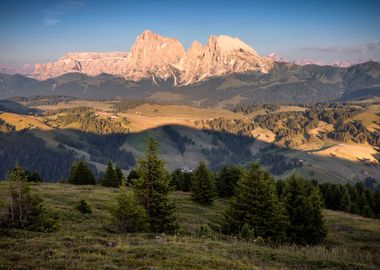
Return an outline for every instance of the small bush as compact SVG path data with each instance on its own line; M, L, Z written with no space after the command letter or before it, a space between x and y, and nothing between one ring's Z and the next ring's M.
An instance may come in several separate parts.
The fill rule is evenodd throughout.
M254 229L250 227L247 223L245 223L242 228L240 234L239 233L240 238L246 241L252 241L255 237L254 233Z
M207 239L212 237L212 231L208 224L204 224L202 225L201 225L197 232L198 237L203 239Z
M74 208L83 214L92 214L92 211L90 206L85 200L81 200L78 202L77 203Z
M40 176L37 172L33 172L29 174L27 180L29 182L39 183L43 182L42 178Z

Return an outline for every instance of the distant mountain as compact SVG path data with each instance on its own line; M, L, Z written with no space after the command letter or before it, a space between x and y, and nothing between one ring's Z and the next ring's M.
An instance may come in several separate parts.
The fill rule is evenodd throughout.
M328 62L328 61L319 60L305 59L299 59L291 61L284 57L276 53L272 53L267 56L272 60L277 62L290 63L303 66L306 65L310 65L329 66L346 68L351 67L351 66L368 62L374 61L376 60L370 59L361 59L357 61L348 61L350 60L344 61L340 61L336 60Z
M9 65L0 64L0 73L7 74L18 74L27 75L31 73L33 71L34 67L31 65L30 64L26 64L21 66Z
M103 73L93 77L82 73L69 73L53 78L45 80L38 80L19 75L12 75L0 74L0 98L6 98L14 96L29 96L42 95L69 96L90 99L111 99L118 98L137 99L144 98L155 99L178 103L201 106L212 106L219 103L228 104L239 102L272 103L303 103L345 100L356 100L380 96L380 63L374 62L365 63L346 68L327 66L309 65L301 66L293 64L274 62L271 69L265 73L258 71L239 73L233 73L222 76L215 76L188 84L175 84L176 77L160 78L145 78L138 81L128 80L122 77ZM196 77L197 81L202 78Z
M260 56L250 46L236 38L225 36L210 36L206 45L202 46L199 42L194 42L187 52L177 39L164 37L148 30L140 34L131 48L130 52L95 53L91 52L66 54L55 62L44 64L36 64L31 76L38 79L48 79L72 72L82 73L91 76L95 76L102 73L106 73L122 77L127 80L138 81L145 79L151 79L155 84L159 80L173 79L174 85L186 85L204 80L211 77L222 76L236 72L240 73L256 71L266 73L273 67L273 61L269 58Z

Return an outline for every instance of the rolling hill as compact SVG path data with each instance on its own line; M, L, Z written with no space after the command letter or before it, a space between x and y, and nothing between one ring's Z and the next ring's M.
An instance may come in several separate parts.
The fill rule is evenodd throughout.
M108 269L124 268L141 269L176 269L180 268L193 269L377 269L380 264L379 257L380 240L379 235L380 221L341 212L325 210L326 221L329 231L325 246L305 247L290 245L275 245L247 242L215 232L207 237L203 237L199 232L200 226L206 224L216 224L226 206L226 200L217 199L212 206L201 206L192 201L188 192L172 192L171 197L177 206L178 219L182 230L177 235L153 234L132 234L122 235L108 232L106 228L110 215L106 208L114 199L117 189L94 186L77 186L65 184L39 184L32 187L32 191L38 191L51 209L60 217L60 230L49 233L39 233L14 229L0 235L0 257L0 269L18 268L27 269ZM84 215L74 209L75 203L84 198L91 206L94 214ZM0 191L4 187L0 182Z
M0 98L7 98L15 96L28 96L45 95L70 96L85 99L112 99L117 98L163 100L174 103L205 107L226 104L235 104L241 102L268 103L313 103L317 102L358 100L371 98L380 96L380 64L376 62L368 62L347 68L311 65L301 66L283 63L275 63L269 73L251 72L229 74L225 76L211 77L206 80L187 85L175 86L173 78L151 80L145 78L135 81L112 75L102 74L93 77L80 73L69 73L58 77L40 81L20 75L0 74Z
M38 171L46 180L54 182L66 177L72 162L76 159L84 159L91 165L94 172L101 174L110 159L126 172L135 166L135 162L143 155L146 137L153 137L160 143L161 155L170 170L183 167L195 168L199 160L204 160L211 169L218 169L225 163L245 165L250 162L259 162L279 179L295 171L307 177L322 182L328 181L341 183L361 181L369 177L380 178L379 159L379 105L375 103L335 103L303 106L271 105L256 105L238 106L233 109L213 108L200 108L182 105L171 105L140 101L126 101L114 100L101 102L97 101L70 99L62 101L45 97L27 99L19 98L19 106L13 106L14 112L0 112L4 132L0 133L2 162L0 173L2 177L17 161L29 169ZM28 108L29 104L35 104L30 109L39 113L25 115L17 112L17 107ZM31 162L29 155L45 162Z

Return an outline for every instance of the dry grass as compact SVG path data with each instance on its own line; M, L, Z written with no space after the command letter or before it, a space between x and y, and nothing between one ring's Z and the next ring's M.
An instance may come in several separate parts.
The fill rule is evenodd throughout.
M83 107L81 106L91 107L97 110L106 111L112 111L112 107L116 101L105 101L85 100L73 100L75 101L65 102L61 102L55 105L47 105L35 106L35 108L43 110L52 110L68 108Z
M375 269L380 267L380 221L334 211L325 211L327 223L330 229L325 245L313 247L281 246L261 245L239 241L238 239L224 236L216 232L207 239L197 238L197 231L200 225L208 223L211 227L216 225L226 204L225 200L218 200L210 207L201 206L191 201L188 193L176 192L171 195L177 206L178 219L183 230L176 236L144 234L133 234L123 235L110 233L106 230L109 217L107 207L116 195L117 189L88 186L75 186L63 184L43 184L33 186L33 191L39 191L49 207L53 208L59 215L60 230L52 233L36 233L20 230L11 230L0 235L0 269ZM73 209L75 202L84 198L91 206L94 214L84 215Z
M368 144L353 144L341 143L336 145L320 151L314 152L317 155L331 157L353 161L357 162L357 161L365 159L369 159L369 160L377 163L377 159L373 156L378 153L375 148Z
M17 131L20 130L34 128L38 128L44 130L50 130L51 128L43 123L41 122L39 118L34 116L23 115L12 113L4 112L0 114L0 118L4 120L6 122L15 126Z
M242 118L245 117L241 114L234 113L228 110L219 108L209 109L204 109L186 106L176 105L143 104L127 111L119 115L124 116L131 122L130 127L132 132L139 132L165 125L181 125L191 127L195 127L194 121L205 119L211 119L221 117L228 119Z

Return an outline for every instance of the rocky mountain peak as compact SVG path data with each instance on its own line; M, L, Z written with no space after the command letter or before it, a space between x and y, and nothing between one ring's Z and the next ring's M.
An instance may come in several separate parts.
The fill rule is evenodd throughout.
M213 35L209 37L207 44L211 47L215 47L221 50L226 51L243 50L247 52L251 52L253 54L257 54L255 50L245 43L239 39L235 38L225 35L215 36Z
M120 76L130 80L150 79L157 84L159 80L173 79L175 85L191 84L212 77L234 73L255 71L268 72L274 63L270 58L260 57L254 49L239 39L223 35L209 37L207 42L204 46L195 40L186 53L180 42L174 38L164 37L149 30L144 30L136 39L129 52L117 52L97 53L91 52L69 53L60 58L55 62L44 64L37 64L32 75L40 80L58 76L70 72L79 72L93 76L103 73L107 73Z
M178 64L185 53L183 46L177 39L171 38L163 37L149 30L146 30L137 37L135 42L131 48L128 59L128 64L129 72L126 76L134 80L139 80L143 78L155 77L157 78L166 79L172 76L171 65L174 65Z
M233 38L225 35L217 36L212 35L208 39L206 45L202 47L201 43L194 42L188 51L182 65L182 70L181 83L187 85L203 80L210 77L223 76L232 73L241 73L253 71L257 71L267 73L273 65L273 61L269 58L260 57L255 50L245 43L237 38Z

